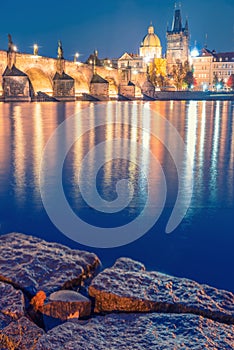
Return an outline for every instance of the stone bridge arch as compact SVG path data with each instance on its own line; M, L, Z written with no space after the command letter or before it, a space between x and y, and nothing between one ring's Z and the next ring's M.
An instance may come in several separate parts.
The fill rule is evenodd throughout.
M31 67L27 69L26 68L25 72L28 76L32 85L35 94L39 91L43 92L49 95L52 95L53 91L53 89L52 80L50 76L44 72L41 68L35 67Z

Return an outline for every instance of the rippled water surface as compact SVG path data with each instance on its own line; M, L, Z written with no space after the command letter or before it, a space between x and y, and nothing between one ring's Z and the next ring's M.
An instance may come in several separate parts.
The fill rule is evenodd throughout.
M96 252L105 266L111 265L117 257L126 256L142 261L149 268L176 275L191 278L203 283L234 291L233 267L234 227L233 221L234 209L233 177L234 149L233 128L234 106L233 102L172 102L112 102L96 104L86 102L64 103L0 104L0 234L15 231L33 234L48 240L54 240L72 247ZM150 210L150 217L154 216L162 196L161 185L161 174L150 158L149 151L157 158L165 176L167 187L166 203L159 219L149 231L136 241L121 247L105 249L87 247L71 240L56 228L49 218L43 206L40 193L40 169L43 150L50 137L59 125L74 114L79 114L79 122L73 122L72 131L83 134L70 148L64 163L62 176L63 186L66 198L74 213L90 224L104 228L118 227L133 221L144 212L149 190L155 201ZM80 191L81 185L87 195L92 198L93 192L91 175L96 161L95 155L88 156L85 176L79 180L79 172L84 158L91 149L105 141L103 151L103 166L99 169L94 183L101 198L110 202L117 199L116 185L119 180L128 179L131 184L133 196L128 205L119 212L109 213L98 212L87 205ZM183 155L183 170L180 180L183 185L181 204L188 199L190 174L189 160L192 166L193 194L189 209L179 226L170 235L164 232L175 203L178 190L178 173L171 153L165 145L172 142L174 136L165 125L164 120L169 121L179 133L185 144L185 151ZM54 168L58 159L64 150L71 142L73 132L67 129L62 139L50 149L48 171L44 178L48 189L55 184ZM107 124L95 128L100 112ZM160 131L161 141L152 135ZM120 139L128 141L116 144L113 139ZM53 191L48 190L47 197L53 196ZM161 120L156 117L156 112L162 116ZM69 228L69 220L64 219ZM143 130L150 130L151 135Z

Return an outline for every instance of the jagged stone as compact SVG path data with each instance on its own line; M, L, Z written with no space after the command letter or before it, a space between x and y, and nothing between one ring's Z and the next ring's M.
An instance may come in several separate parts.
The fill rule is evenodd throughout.
M39 308L42 314L46 315L51 317L60 319L64 321L72 318L87 317L91 314L91 301L79 293L71 291L62 290L51 294L48 299L50 300L43 305L43 306Z
M2 329L8 325L8 324L14 320L16 320L23 316L25 312L25 302L23 293L19 290L17 290L12 286L8 284L1 282L0 283L0 329Z
M105 270L94 278L89 288L89 292L90 296L95 298L95 312L111 312L115 311L130 312L154 312L187 313L195 314L210 318L221 322L234 324L234 293L221 290L205 285L201 285L193 281L187 279L174 277L157 272L151 272L143 271L140 264L138 272L137 269L137 264L130 259L125 259L125 264L123 257L120 262L117 261L113 267ZM135 268L131 272L131 265Z
M12 322L12 318L4 314L0 313L0 330L1 330L11 323Z
M1 349L6 349L13 350L17 349L22 350L34 350L39 338L44 334L44 331L37 326L26 317L23 317L18 320L14 322L12 322L0 332L0 345Z
M61 289L68 289L74 286L79 286L84 278L91 277L101 263L95 254L83 251L73 250L67 247L57 243L47 242L41 239L34 237L18 233L12 233L0 236L0 280L7 281L33 296L39 291L43 291L48 295Z
M196 350L205 349L213 350L222 349L230 350L233 349L234 326L217 323L211 320L198 316L185 314L181 315L171 314L120 314L116 315L108 315L104 317L96 317L86 322L78 321L67 322L53 329L39 339L35 350L49 350L53 349L60 350L68 350L72 349L81 350L94 350L92 349L105 350L109 349L114 350L163 350L192 349Z
M118 258L113 266L114 269L119 269L127 271L144 271L146 270L144 264L140 263L142 262L135 261L131 259L127 258Z

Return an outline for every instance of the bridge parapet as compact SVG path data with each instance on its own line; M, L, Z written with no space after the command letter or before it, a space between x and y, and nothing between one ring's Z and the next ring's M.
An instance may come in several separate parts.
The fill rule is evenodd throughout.
M24 53L16 53L16 67L28 75L34 91L36 93L40 91L49 95L52 95L53 91L53 78L56 72L57 64L57 59L55 58L40 56ZM65 72L75 80L75 94L77 96L83 93L89 93L90 89L90 84L93 74L93 67L89 65L78 62L65 60ZM113 95L117 94L119 82L119 75L117 69L101 67L97 67L97 73L109 82L110 86L110 94ZM2 96L2 75L7 65L7 51L0 51L0 93Z

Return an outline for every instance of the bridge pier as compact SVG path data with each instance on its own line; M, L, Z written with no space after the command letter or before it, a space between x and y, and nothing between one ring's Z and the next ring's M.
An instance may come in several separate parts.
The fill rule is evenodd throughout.
M30 102L32 93L31 89L31 85L27 75L18 69L13 65L14 66L10 69L9 70L8 66L3 74L3 93L4 101L7 102Z
M5 102L12 102L16 101L25 102L30 102L32 93L30 81L27 75L16 67L16 49L12 41L11 35L8 33L8 41L7 62L7 66L2 76L3 97Z
M64 72L63 71L61 75L57 72L54 77L53 80L53 96L56 100L61 101L75 101L75 82L73 78L68 75Z

